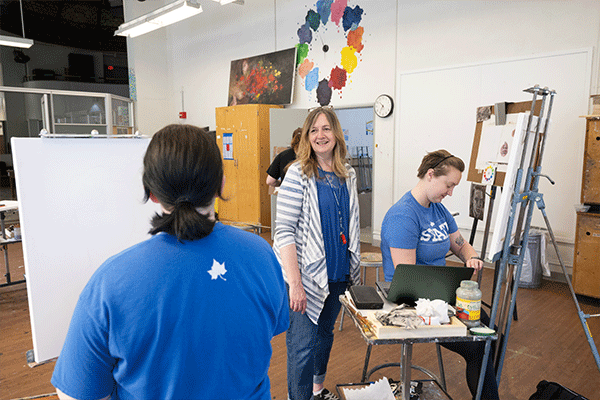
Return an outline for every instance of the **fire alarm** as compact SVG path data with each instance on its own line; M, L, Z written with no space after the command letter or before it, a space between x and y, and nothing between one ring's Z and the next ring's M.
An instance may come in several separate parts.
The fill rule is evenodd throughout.
M182 119L186 119L187 117L187 113L184 111L180 112L179 113L179 118Z

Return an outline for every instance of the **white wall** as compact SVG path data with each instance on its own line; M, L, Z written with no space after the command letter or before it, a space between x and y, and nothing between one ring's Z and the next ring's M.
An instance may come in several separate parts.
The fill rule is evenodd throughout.
M338 108L369 105L381 92L393 95L397 105L411 101L411 95L400 96L400 77L407 72L499 61L508 59L588 48L594 48L591 70L588 74L592 94L598 91L598 54L600 19L600 1L471 1L347 0L350 7L358 5L365 11L361 25L365 30L361 59L341 97L334 93L331 103ZM314 6L314 0L253 0L242 6L231 4L223 7L211 1L202 1L203 13L184 22L128 41L130 67L134 68L137 82L137 119L141 132L152 133L166 124L178 121L177 115L181 108L181 93L183 89L188 124L215 126L214 108L226 105L230 62L235 59L285 49L298 43L297 31L309 9ZM373 219L375 236L386 211L399 196L400 188L413 181L415 166L405 173L395 172L399 155L395 149L415 133L402 131L400 117L396 111L390 118L375 120ZM570 133L576 139L565 147L565 152L572 155L573 164L564 166L571 172L566 179L580 182L583 129L577 129ZM139 2L135 0L125 0L125 19L129 20L158 7L167 1ZM303 88L301 79L296 80L293 108L306 108L316 105L316 98ZM404 151L418 153L437 148L436 143L443 142L443 132L430 134L417 144L417 148ZM572 260L572 225L561 239L561 248ZM335 29L329 28L321 33L325 41L335 46L339 45L340 33ZM334 51L320 55L310 50L325 65L335 64ZM521 92L497 101L523 101ZM463 183L457 190L463 196L468 196L468 184ZM470 223L459 222L461 229L470 229ZM470 147L459 151L468 159ZM571 203L572 194L561 202ZM587 112L578 108L571 114ZM472 139L473 131L463 133ZM563 212L574 213L571 207Z

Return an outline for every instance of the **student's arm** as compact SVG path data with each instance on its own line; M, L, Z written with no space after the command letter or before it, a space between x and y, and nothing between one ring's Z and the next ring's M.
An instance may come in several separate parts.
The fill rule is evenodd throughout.
M477 253L471 245L467 242L464 239L458 230L455 232L450 234L449 237L451 246L450 247L451 251L457 256L465 263L467 267L473 268L476 270L481 270L483 267L483 261L479 258Z
M57 388L56 387L57 394L60 400L77 400L72 397L67 395ZM110 395L107 396L98 400L108 400L110 397Z
M266 183L268 185L273 187L277 187L280 185L280 181L267 174Z
M416 249L408 249L390 248L391 257L393 262L393 265L396 266L399 264L416 264Z

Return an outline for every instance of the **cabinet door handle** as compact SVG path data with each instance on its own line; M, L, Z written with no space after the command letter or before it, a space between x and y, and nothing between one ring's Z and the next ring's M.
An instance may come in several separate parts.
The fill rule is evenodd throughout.
M234 159L234 165L237 169L238 164L238 160L236 159Z

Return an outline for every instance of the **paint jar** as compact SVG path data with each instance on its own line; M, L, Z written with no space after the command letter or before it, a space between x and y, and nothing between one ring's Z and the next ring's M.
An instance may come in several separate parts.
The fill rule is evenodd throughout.
M481 299L482 294L478 287L478 283L470 280L462 280L460 286L456 291L456 315L462 323L463 322L467 327L475 327L480 325Z

